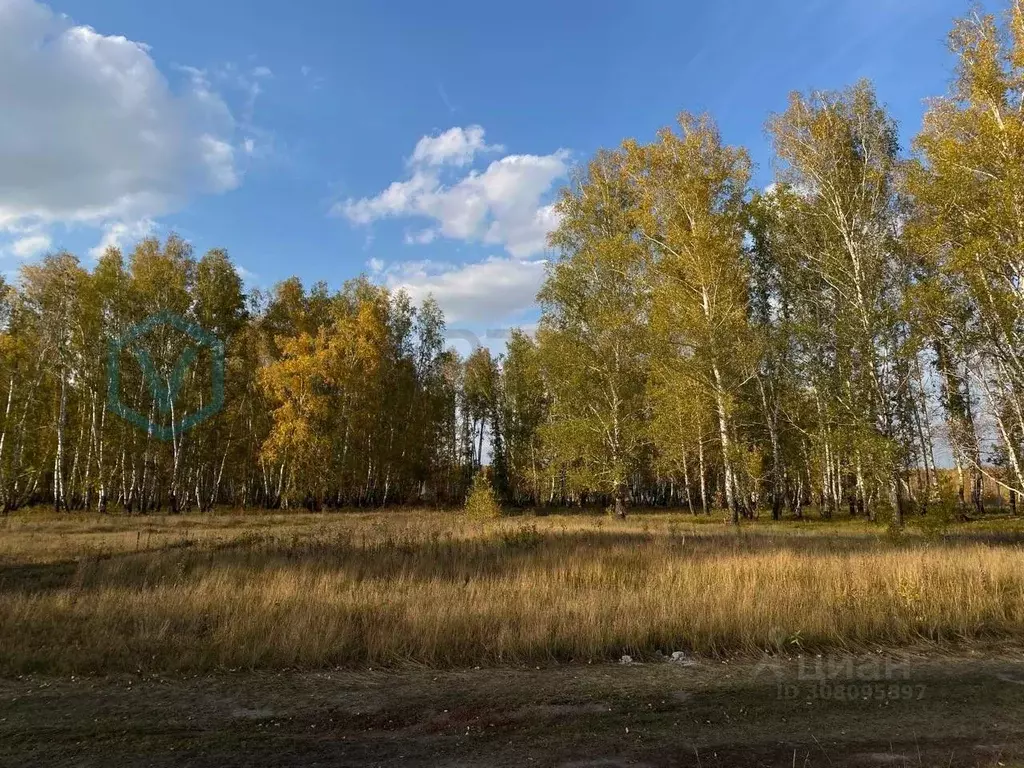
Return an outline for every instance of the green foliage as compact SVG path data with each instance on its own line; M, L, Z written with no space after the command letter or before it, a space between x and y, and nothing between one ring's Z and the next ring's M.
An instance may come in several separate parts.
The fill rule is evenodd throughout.
M573 188L565 190L558 204L561 225L551 236L552 244L562 249L562 258L551 266L539 297L543 310L537 342L544 387L549 396L548 419L539 432L556 473L561 497L586 490L623 499L627 477L642 465L646 439L646 383L650 334L647 250L636 232L635 190L631 188L625 152L602 152L594 158Z
M468 516L478 519L487 519L501 517L502 511L487 475L482 469L474 477L473 482L465 503L465 511Z
M960 515L955 501L951 499L943 499L928 506L926 514L914 518L913 525L924 533L928 538L940 539L949 531L951 527L960 521Z
M866 80L837 91L796 93L767 126L774 150L775 183L761 192L751 189L751 163L745 149L725 144L711 116L685 114L645 142L632 139L595 155L560 196L550 245L558 251L538 296L542 312L536 335L513 331L503 357L479 347L464 360L445 346L445 316L432 298L415 308L409 297L359 278L335 289L290 278L269 291L246 294L238 271L222 249L197 258L187 241L145 239L126 254L110 248L90 272L70 253L56 253L23 267L17 287L0 281L0 508L52 501L58 510L118 504L131 511L226 504L283 508L461 502L491 517L500 503L614 509L666 505L707 512L715 499L739 515L802 516L806 507L830 518L847 511L902 528L902 514L940 530L947 514L983 513L982 479L994 475L1009 488L1024 492L1024 215L1024 0L1014 0L1004 20L977 12L956 23L949 40L956 73L949 96L931 102L912 158L900 152L896 125ZM106 343L160 310L175 313L223 338L226 348L226 403L217 417L164 445L106 409ZM140 368L121 360L122 402L140 414L155 410ZM183 382L178 409L193 413L209 399L210 375L197 360ZM177 359L181 340L164 331L145 341L169 359ZM956 470L943 473L934 454L948 444Z

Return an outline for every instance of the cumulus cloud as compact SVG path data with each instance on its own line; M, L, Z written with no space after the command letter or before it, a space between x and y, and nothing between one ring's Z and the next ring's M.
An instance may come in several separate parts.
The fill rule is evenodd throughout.
M45 252L51 248L52 240L50 236L43 233L37 233L24 236L11 243L8 250L15 256L22 258L29 258Z
M543 203L557 181L568 173L569 152L561 149L550 155L509 155L493 161L482 171L473 170L451 183L443 183L441 166L460 167L469 163L478 153L500 147L485 145L483 128L471 126L465 129L454 128L439 135L420 139L409 162L409 178L394 182L376 196L345 201L334 206L331 213L343 216L353 223L364 225L386 218L422 217L432 219L437 225L426 231L452 239L500 245L515 258L528 258L544 250L547 234L558 225L553 206ZM412 237L410 243L428 241Z
M200 70L190 70L187 86L175 93L155 64L146 45L75 24L34 0L0 0L0 169L0 229L41 228L57 223L104 227L111 242L118 236L116 225L129 229L180 207L192 194L225 192L240 184L233 140L235 124L230 111Z
M99 243L89 251L93 258L98 259L109 248L117 248L123 250L132 243L143 239L152 234L156 227L155 222L150 219L143 219L129 223L115 222L107 226Z
M392 216L413 214L420 201L437 191L438 180L433 176L426 173L416 172L410 179L393 183L376 197L357 200L350 200L342 204L335 205L331 212L338 214L342 214L355 224L369 224L376 220Z
M392 290L404 289L415 303L420 303L431 294L442 308L449 323L463 322L500 324L532 306L545 274L545 260L525 260L503 257L491 257L481 262L462 264L453 264L428 261L403 262L384 268L379 260L371 260L371 267L379 279Z
M473 125L466 128L454 127L436 136L424 136L417 143L410 161L413 166L422 164L436 166L449 164L457 166L463 166L471 162L478 152L499 152L504 151L503 145L487 145L484 140L485 131L480 125Z

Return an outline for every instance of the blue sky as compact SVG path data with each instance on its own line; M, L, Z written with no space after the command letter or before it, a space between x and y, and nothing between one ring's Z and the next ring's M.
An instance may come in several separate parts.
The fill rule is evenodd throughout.
M68 247L88 263L98 247L175 230L200 250L225 246L252 285L267 287L291 274L336 285L362 271L391 286L406 286L416 298L435 292L456 326L483 330L536 319L530 300L543 274L543 234L556 222L548 205L573 165L629 136L647 140L681 110L710 111L728 140L751 150L759 186L771 179L770 156L762 125L794 89L836 88L868 76L900 125L905 145L919 125L925 98L945 92L953 66L944 44L952 19L968 10L963 0L723 0L716 2L519 2L512 4L453 2L268 2L264 0L177 0L174 4L133 0L0 0L0 181L0 269L10 272L49 249Z

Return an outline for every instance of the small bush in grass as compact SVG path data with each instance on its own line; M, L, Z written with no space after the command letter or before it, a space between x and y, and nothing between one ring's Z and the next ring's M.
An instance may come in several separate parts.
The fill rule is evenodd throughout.
M501 541L506 548L514 550L533 550L539 548L544 541L544 535L540 533L535 525L518 527L516 530L504 531L501 535Z
M501 510L491 485L490 480L482 469L475 477L465 505L465 509L468 515L478 518L494 518L501 516Z
M927 537L931 539L940 539L959 521L961 513L955 499L941 498L929 504L926 514L915 517L911 522L916 527Z

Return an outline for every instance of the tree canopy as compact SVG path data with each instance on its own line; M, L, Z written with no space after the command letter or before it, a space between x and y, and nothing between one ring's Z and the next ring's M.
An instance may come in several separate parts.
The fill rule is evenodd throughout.
M773 184L754 190L748 152L724 141L710 115L683 114L646 143L633 139L595 154L560 195L550 244L557 252L538 296L541 314L536 334L513 331L503 352L477 347L464 359L445 345L445 318L433 298L415 307L407 296L358 277L335 290L291 278L266 291L247 291L226 250L199 256L178 236L143 240L126 254L112 247L88 270L69 252L52 253L0 287L0 506L50 503L58 509L207 510L217 504L315 509L399 503L462 505L476 477L510 505L606 506L623 516L630 505L726 509L733 520L767 511L775 518L814 507L825 518L841 513L893 519L945 505L980 512L985 477L1016 499L1024 484L1024 0L1013 0L1004 17L973 14L955 24L949 38L956 72L948 95L930 102L922 129L908 150L900 147L898 128L866 80L837 91L793 93L785 110L766 119L773 152ZM215 384L209 357L172 326L153 327L135 342L147 351L111 344L157 313L169 313L214 335L224 343L224 405L216 415L167 439L110 411L107 370L116 365L119 402L156 424L208 409Z

